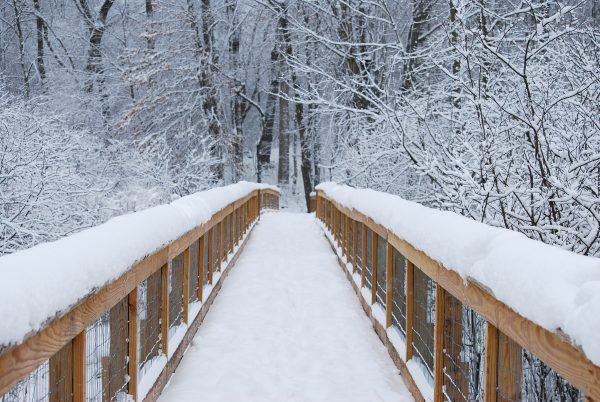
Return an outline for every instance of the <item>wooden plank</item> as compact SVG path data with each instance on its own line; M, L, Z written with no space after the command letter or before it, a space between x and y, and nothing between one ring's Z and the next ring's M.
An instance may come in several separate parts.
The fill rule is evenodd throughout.
M411 359L413 355L412 345L413 333L414 307L414 264L407 259L406 274L406 357L407 361Z
M183 295L183 320L187 325L189 322L189 300L190 296L189 292L190 270L190 266L191 262L190 249L188 248L184 251L183 258L183 287L182 291Z
M488 322L486 324L486 346L485 365L484 396L485 402L497 402L497 378L498 356L498 332L497 328Z
M86 399L86 332L84 330L73 339L73 398L74 402L84 402Z
M378 270L377 267L378 263L377 242L377 235L374 231L371 234L371 248L372 276L371 274L372 282L371 296L372 298L371 303L374 304L377 302L377 274Z
M138 372L138 332L137 328L138 296L137 288L129 293L128 300L128 324L129 322L128 335L129 342L128 359L129 389L128 392L132 396L134 400L137 400L137 392L138 380L137 376Z
M444 290L441 286L436 285L436 298L435 303L436 315L435 328L434 351L434 402L443 402L444 398L443 393L443 377L444 359L443 350L444 346L443 342L444 332L444 303L445 299Z
M169 317L169 268L167 263L161 267L161 335L161 339L162 353L168 357L168 339Z
M394 290L393 283L394 267L393 248L389 242L386 242L386 329L392 325L392 316L393 300Z

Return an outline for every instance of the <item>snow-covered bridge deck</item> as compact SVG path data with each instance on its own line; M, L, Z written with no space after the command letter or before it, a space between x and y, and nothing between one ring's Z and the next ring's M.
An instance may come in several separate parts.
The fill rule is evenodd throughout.
M359 303L313 215L278 212L266 212L254 229L246 247L226 281L175 373L163 392L160 401L309 401L404 401L412 399L385 348L373 330Z

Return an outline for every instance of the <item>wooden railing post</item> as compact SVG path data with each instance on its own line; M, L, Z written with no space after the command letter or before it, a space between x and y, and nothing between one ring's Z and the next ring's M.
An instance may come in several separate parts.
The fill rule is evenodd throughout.
M361 279L361 288L366 286L366 264L367 258L366 260L367 246L367 228L365 224L363 222L362 227L362 256Z
M386 242L386 328L392 326L392 312L394 291L393 284L394 267L393 250L393 246L388 242Z
M161 299L162 304L161 325L161 340L162 352L168 357L168 340L169 318L169 268L168 263L161 267Z
M371 278L372 280L372 290L371 288L372 297L371 304L375 304L377 300L377 273L378 269L377 268L378 262L377 247L377 243L378 235L372 230L371 242L371 246L372 252L371 250L372 272Z
M488 322L486 322L486 335L485 368L484 391L485 402L496 402L497 398L497 378L498 356L498 332L497 328Z
M206 234L203 234L198 241L199 245L198 260L198 279L197 297L199 302L202 303L203 299L204 274L204 270L207 268L204 265L204 243Z
M412 345L413 333L414 305L414 266L411 262L407 260L406 271L406 359L407 361L411 359L413 355Z
M217 226L216 232L217 238L216 263L216 270L220 272L221 271L222 251L222 221L221 221L217 223L216 228Z
M138 396L137 394L138 380L137 376L138 372L138 340L137 321L138 297L137 286L128 294L128 305L129 325L128 329L129 333L128 337L129 339L129 358L128 362L129 384L129 393L135 402Z
M229 224L229 253L233 255L234 249L234 216L232 211L228 216L229 216L229 220L228 218Z
M444 399L443 394L443 379L444 353L443 355L444 319L445 300L444 289L438 284L436 284L436 297L435 304L436 318L435 327L434 350L434 402L443 402Z
M343 245L344 253L346 257L347 260L349 260L349 229L348 229L350 218L346 215L344 215L344 227L343 240L344 238Z
M358 223L357 221L353 221L353 232L352 230L353 236L352 235L353 248L352 246L353 254L352 258L353 266L353 272L354 274L357 270L357 254L358 256L357 250L358 238L357 233Z
M334 205L333 207L333 236L337 244L339 239L338 234L337 228L338 226L337 222L338 220L338 211L336 207Z
M185 324L189 324L189 298L190 268L190 246L184 250L183 261L183 300L183 320Z
M73 398L74 402L84 402L86 399L86 331L84 330L77 335L73 340Z
M259 220L260 220L260 189L255 199L255 209L256 219Z
M236 231L237 239L237 243L239 244L242 238L242 210L239 206L236 210L236 221L237 227Z
M209 284L213 284L213 241L214 243L213 236L213 229L212 227L208 229L208 246L207 250L208 254L207 259L207 267L206 267L208 274L208 280Z
M345 246L346 242L345 234L346 226L346 216L340 209L340 245L342 256L347 258L346 250Z

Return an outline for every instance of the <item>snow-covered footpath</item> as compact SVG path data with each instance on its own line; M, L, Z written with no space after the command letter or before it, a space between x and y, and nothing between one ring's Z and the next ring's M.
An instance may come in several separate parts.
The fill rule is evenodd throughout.
M251 236L245 250L230 274L179 366L163 393L161 401L334 401L408 401L412 399L385 348L377 337L337 262L313 215L276 212L264 214Z
M121 275L136 262L158 250L192 229L206 222L217 212L231 203L258 189L275 188L268 185L246 182L239 183L196 193L176 200L171 203L116 217L103 224L77 233L54 242L46 243L0 258L0 346L20 342L27 334L40 329L49 318L66 310L91 292Z
M448 268L457 272L465 279L473 279L488 288L494 296L528 319L549 330L554 331L559 329L569 336L574 344L581 346L584 352L593 363L600 366L600 259L580 255L530 239L516 232L483 224L451 212L436 210L408 201L396 196L367 189L357 189L333 183L322 183L317 188L342 205L356 210L371 218Z

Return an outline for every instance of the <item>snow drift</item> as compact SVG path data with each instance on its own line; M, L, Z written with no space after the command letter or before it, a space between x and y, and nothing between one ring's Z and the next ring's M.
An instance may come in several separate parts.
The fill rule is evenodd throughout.
M550 331L561 330L570 337L573 344L579 345L590 360L600 366L600 259L580 255L530 239L520 233L483 224L451 212L432 209L396 196L367 189L357 189L329 182L320 184L316 188L342 205L356 210L368 216L449 269L456 271L464 279L471 278L489 289L495 297L509 306L523 316Z
M123 274L136 262L158 250L192 229L206 222L217 212L231 203L258 189L278 189L268 185L245 182L196 193L176 200L171 203L116 217L98 226L74 234L54 242L45 243L0 258L0 345L8 345L20 342L31 332L39 330L48 319L66 310L90 293Z

